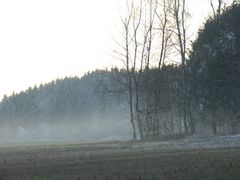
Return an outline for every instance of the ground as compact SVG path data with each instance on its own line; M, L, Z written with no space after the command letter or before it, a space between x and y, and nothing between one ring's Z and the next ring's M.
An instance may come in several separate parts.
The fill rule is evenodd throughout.
M19 146L13 145L1 145L0 152L0 179L27 179L31 180L38 179L54 179L59 180L63 179L90 180L140 180L179 179L240 179L240 142L238 137L215 137L207 139L191 139L155 142L121 142L99 143L83 144L75 142L69 143L55 143L55 145L42 145L44 144L33 145L27 144Z

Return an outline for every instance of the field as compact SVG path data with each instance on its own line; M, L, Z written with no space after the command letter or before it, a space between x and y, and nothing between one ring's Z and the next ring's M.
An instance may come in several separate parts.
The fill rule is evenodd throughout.
M193 142L189 141L159 142L119 142L103 143L81 144L75 143L69 144L69 143L50 145L42 145L2 146L0 149L0 179L18 179L22 180L51 179L60 180L64 179L88 180L140 180L179 179L240 179L240 151L239 140L232 140L224 141L219 139L213 142L213 140Z

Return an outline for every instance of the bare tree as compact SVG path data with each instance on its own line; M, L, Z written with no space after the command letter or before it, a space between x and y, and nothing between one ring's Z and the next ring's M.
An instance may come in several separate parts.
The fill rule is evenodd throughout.
M124 45L125 53L125 59L124 63L126 67L128 78L128 83L127 81L128 86L129 100L130 118L131 123L133 132L133 139L136 140L136 130L134 121L133 104L133 92L132 83L133 85L132 76L130 62L130 57L129 46L130 42L129 37L130 39L129 34L130 24L133 12L131 12L133 11L128 9L128 16L127 14L125 18L122 18L122 23L124 27L124 33L125 47ZM129 6L126 7L129 8Z
M124 27L125 34L124 35L125 43L124 47L125 51L124 65L125 64L128 73L129 91L129 95L131 100L130 104L132 115L131 115L133 124L136 119L137 125L140 139L144 139L144 135L148 134L148 129L144 126L148 126L149 104L149 96L148 92L149 80L149 72L152 55L153 34L158 2L155 0L142 0L137 2L132 1L129 3L127 5L128 14L124 20L122 20ZM144 84L142 81L144 78ZM144 102L143 100L144 95ZM132 97L135 96L135 98Z
M132 0L133 1L127 3L127 16L122 20L124 28L124 56L123 61L125 65L128 76L129 103L130 107L131 121L135 134L135 138L139 135L140 139L148 138L151 136L159 136L159 128L161 116L160 114L161 110L161 103L159 100L161 95L159 89L160 85L159 76L168 54L172 50L171 38L173 34L171 14L173 14L177 29L178 30L174 33L180 36L176 36L179 41L179 45L181 52L182 61L185 66L186 62L186 38L185 23L183 17L185 18L185 9L182 10L183 12L179 18L180 9L177 10L173 0L141 0L136 2ZM152 77L151 67L155 67L157 70L157 74ZM173 114L169 115L173 128ZM155 82L153 87L151 80Z
M188 56L187 47L188 43L187 32L187 27L186 23L187 17L186 4L186 0L173 0L173 18L175 23L174 24L174 31L176 36L177 42L175 45L180 54L182 71L182 101L183 117L185 133L194 133L195 131L195 121L192 115L191 110L191 101L189 96L188 83L187 70L188 72L187 54ZM190 127L190 132L189 129L189 125Z
M138 35L142 21L143 5L143 1L141 1L137 11L136 9L134 10L136 10L134 15L132 23L133 27L133 47L134 51L133 58L133 65L132 69L134 82L135 92L135 105L136 119L137 121L140 138L141 140L144 138L142 124L140 116L139 103L139 85L140 77L142 72L143 66L143 56L140 60L140 67L138 71L137 68L138 60L138 55L140 43L138 39ZM146 44L146 39L144 36L143 46L142 50L144 53Z
M155 76L155 83L156 81L155 87L154 94L155 92L154 108L154 112L153 118L154 116L153 129L153 136L155 137L159 136L160 115L161 108L160 107L161 102L159 100L161 95L160 94L159 88L160 84L160 75L162 66L164 66L166 57L167 57L168 53L171 49L172 47L170 44L170 39L172 35L172 33L170 30L170 22L169 18L171 11L172 1L168 0L162 0L159 5L159 8L156 15L157 15L157 24L158 28L159 40L159 45L160 49L159 52L159 56L157 72L157 76Z

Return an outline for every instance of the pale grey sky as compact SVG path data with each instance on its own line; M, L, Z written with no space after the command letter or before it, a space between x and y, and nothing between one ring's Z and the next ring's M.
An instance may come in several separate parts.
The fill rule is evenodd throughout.
M59 78L67 76L81 76L86 72L94 69L114 66L120 63L110 55L116 46L113 39L118 36L121 11L119 7L124 4L124 0L93 0L89 1L71 0L0 0L0 63L1 67L0 72L0 98L5 94L11 94L13 91L18 92L26 89L30 86L37 85ZM193 31L197 30L199 26L208 13L209 8L208 0L192 0L189 7L190 11L194 14L191 20Z

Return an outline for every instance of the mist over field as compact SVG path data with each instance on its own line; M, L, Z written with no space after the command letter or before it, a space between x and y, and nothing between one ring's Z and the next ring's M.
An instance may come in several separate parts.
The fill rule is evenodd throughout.
M65 142L69 141L88 142L101 142L105 141L126 140L131 140L131 131L129 127L129 123L126 119L119 123L107 121L103 122L94 121L84 122L68 122L44 123L32 125L25 124L21 125L10 124L1 125L0 142L0 144L9 143L43 142L52 141L56 141L60 142L61 141Z
M112 78L118 74L117 72L97 71L92 73L88 74L81 78L67 78L55 81L38 87L30 88L26 91L16 94L4 98L0 105L0 143L8 142L41 141L79 141L84 142L89 141L93 142L100 141L125 140L131 139L131 126L129 119L127 104L127 100L124 96L125 91L118 93L114 92L117 87L117 82L113 82ZM104 88L110 88L108 93Z

